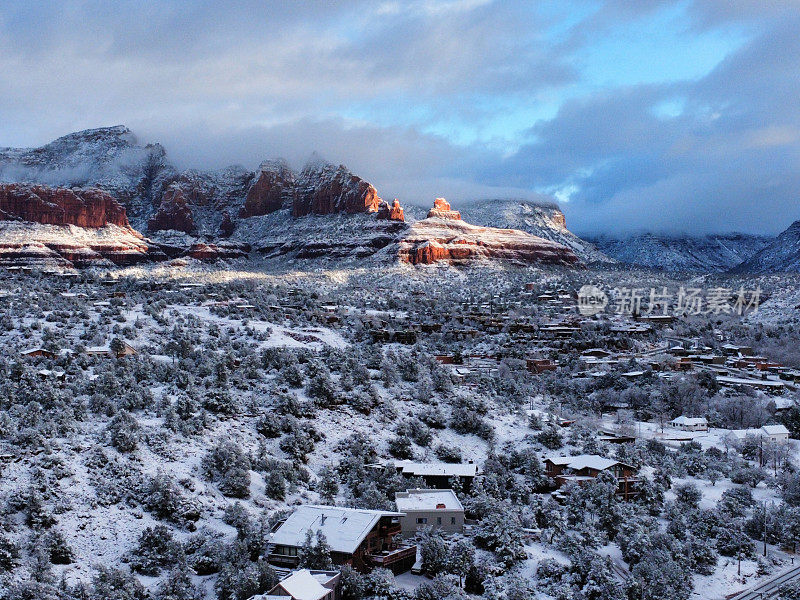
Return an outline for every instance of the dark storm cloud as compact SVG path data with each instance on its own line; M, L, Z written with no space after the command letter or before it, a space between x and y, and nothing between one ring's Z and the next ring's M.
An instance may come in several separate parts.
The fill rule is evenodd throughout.
M800 116L796 108L800 93L800 11L796 2L623 0L542 3L471 0L232 2L163 0L159 2L5 2L0 10L0 145L38 145L69 131L117 123L129 124L143 141L161 141L181 166L214 168L237 162L253 169L263 158L284 155L297 165L314 150L372 179L384 196L426 203L435 195L449 195L453 200L509 195L536 198L542 190L570 200L564 206L572 226L581 231L632 229L777 231L800 216ZM666 77L645 77L612 68L619 56L611 45L649 23L676 29L662 46L634 45L628 52L632 67L663 64L665 58L681 67ZM730 32L743 42L710 63L715 66L698 77L692 67L694 47L679 53L680 39L702 40Z
M800 93L800 38L800 17L783 17L699 81L620 89L565 103L554 119L536 125L530 132L537 140L485 174L492 181L525 187L534 186L553 188L575 186L567 211L579 231L641 230L778 232L800 215L800 115L796 109ZM658 107L669 101L679 101L680 114L659 114Z

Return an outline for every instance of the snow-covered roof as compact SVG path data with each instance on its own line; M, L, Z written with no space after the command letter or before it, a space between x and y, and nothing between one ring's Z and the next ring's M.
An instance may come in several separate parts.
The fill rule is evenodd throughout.
M682 415L672 420L672 424L683 425L707 425L707 419L704 417L689 417Z
M426 463L410 461L396 461L396 467L401 468L404 474L420 476L449 476L472 477L476 476L478 468L476 463L463 463L459 464L445 463Z
M55 370L43 369L38 371L38 374L45 377L53 376L58 377L65 375L65 372L60 370Z
M314 533L321 531L333 551L351 554L355 551L367 535L383 516L403 516L403 513L395 512L313 505L299 506L278 529L272 536L272 544L299 547L303 544L308 530Z
M548 458L552 463L558 465L563 465L574 470L580 470L585 468L589 468L600 471L606 470L620 463L618 461L610 459L597 455L579 455L577 456L565 457L561 456Z
M426 510L455 510L462 511L464 510L462 505L453 491L449 489L444 490L432 489L412 489L405 492L397 492L395 499L398 510L404 512Z
M740 385L746 385L766 387L785 387L784 383L780 381L772 381L756 379L740 378L728 376L718 376L716 378L717 382L725 384Z
M105 345L103 346L97 346L87 347L86 350L87 353L111 353L110 345Z
M782 424L778 424L776 425L765 425L761 428L764 433L768 435L787 435L791 432Z
M311 573L307 568L294 572L288 577L280 582L276 587L280 586L284 590L293 598L297 600L319 600L327 595L331 590L323 586Z

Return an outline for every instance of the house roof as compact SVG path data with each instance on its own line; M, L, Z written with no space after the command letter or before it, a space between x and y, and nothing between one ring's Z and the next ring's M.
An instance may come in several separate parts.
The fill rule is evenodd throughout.
M449 476L472 477L476 476L478 468L476 463L462 463L458 464L444 463L425 463L410 461L396 461L395 466L402 469L402 473L411 475L422 476Z
M308 569L303 569L298 571L293 572L290 576L278 583L276 587L280 587L288 593L293 598L297 600L319 600L332 590L324 587L311 573Z
M405 492L397 492L395 500L398 510L404 512L426 510L453 510L464 511L463 507L453 490L448 489L444 490L437 490L413 489Z
M787 435L791 432L782 424L776 425L764 425L761 429L768 435Z
M313 505L305 505L299 507L272 535L272 544L299 547L303 544L307 531L314 533L321 531L333 551L349 554L354 553L364 539L383 516L403 516L403 513L395 512Z
M707 419L704 417L689 417L682 415L672 420L672 423L682 425L707 425Z
M586 468L590 468L595 470L602 471L606 470L618 464L623 464L618 461L597 455L579 455L577 456L565 457L561 456L548 458L553 464L562 465L574 470L581 470Z

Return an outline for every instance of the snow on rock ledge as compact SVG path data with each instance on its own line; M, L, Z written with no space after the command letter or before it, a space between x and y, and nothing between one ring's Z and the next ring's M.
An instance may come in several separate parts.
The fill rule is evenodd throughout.
M566 246L517 230L475 226L461 220L460 214L452 209L444 199L438 197L427 218L413 224L401 241L399 247L399 259L412 264L430 264L441 261L446 261L452 264L467 264L482 259L497 259L523 263L535 263L565 265L575 265L580 262L577 256Z

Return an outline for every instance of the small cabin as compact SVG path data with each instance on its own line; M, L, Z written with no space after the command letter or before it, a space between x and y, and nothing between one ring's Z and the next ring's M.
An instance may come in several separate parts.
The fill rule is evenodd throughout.
M672 420L671 425L676 428L685 431L708 431L708 423L706 418L702 417L688 417L682 415Z

